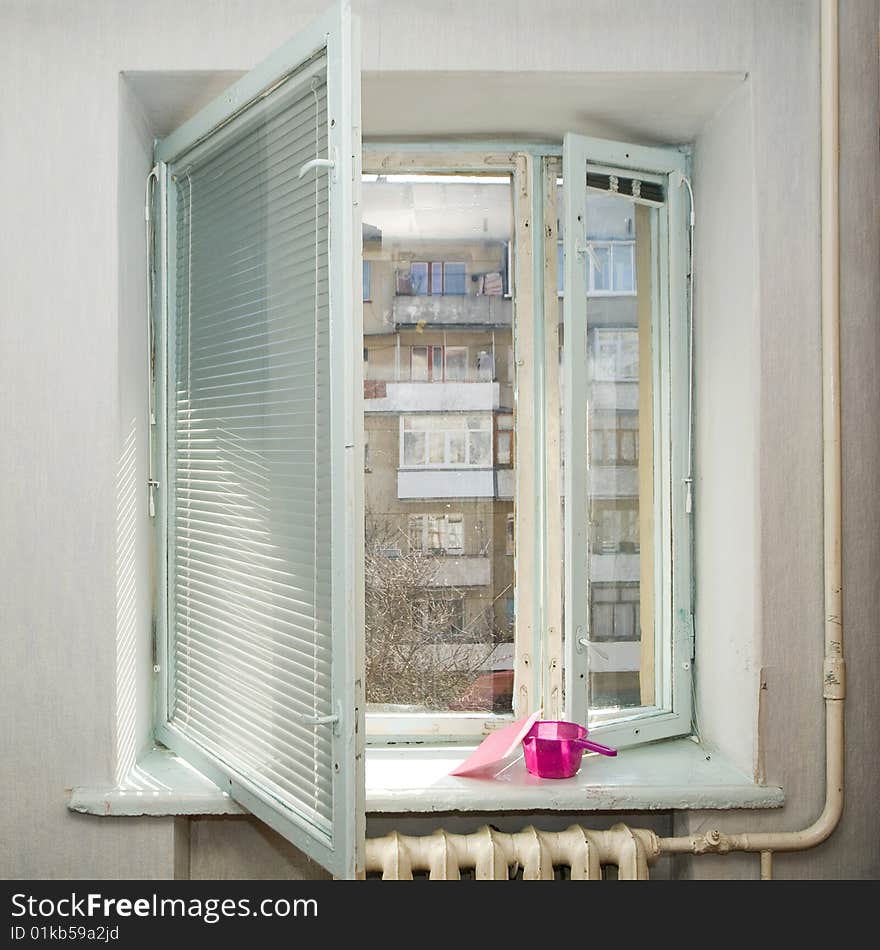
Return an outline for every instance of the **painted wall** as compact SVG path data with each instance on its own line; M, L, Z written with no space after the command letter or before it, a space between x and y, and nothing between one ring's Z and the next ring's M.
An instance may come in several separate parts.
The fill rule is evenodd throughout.
M0 505L0 633L7 681L0 693L5 773L7 800L0 819L0 875L18 877L131 877L310 874L309 866L269 834L241 820L193 821L188 835L172 820L109 820L68 814L63 804L66 786L111 782L132 747L146 739L148 658L143 649L149 554L143 511L144 418L135 405L145 327L136 289L144 276L134 252L143 226L138 207L149 125L120 84L120 72L245 71L321 11L325 0L154 0L150 2L8 0L0 8L0 85L5 123L0 146L7 185L0 194L0 260L4 292L0 330L0 399L4 408ZM725 559L701 536L698 569L707 582L699 629L728 643L737 691L756 688L759 666L768 683L760 747L745 737L734 749L737 759L763 761L768 780L785 784L789 803L780 814L723 816L722 828L801 826L818 814L822 801L821 610L821 470L818 284L818 4L812 0L682 0L429 3L425 0L364 0L363 60L375 91L419 73L438 89L438 73L461 81L463 70L494 74L485 84L502 96L531 71L543 82L596 74L595 88L674 88L680 91L647 117L638 100L624 102L616 127L597 96L564 117L575 131L661 139L666 128L719 155L734 128L750 133L751 161L733 170L752 208L739 211L738 226L753 228L754 247L731 249L739 274L752 274L753 289L727 302L722 273L709 267L701 306L717 305L718 320L743 319L756 330L710 324L712 313L700 311L700 366L710 367L710 341L734 345L750 375L742 415L736 416L731 368L700 381L701 393L737 426L732 437L754 455L745 473L720 465L704 425L701 503L722 531L745 518L752 527L730 531ZM880 658L875 646L880 542L875 474L880 464L878 334L877 1L841 0L844 446L846 481L844 566L848 670L848 803L841 830L817 851L778 859L778 876L877 876L880 829L870 764L877 761ZM475 109L453 96L438 94L430 109L396 119L393 96L365 96L365 119L388 132L465 131ZM756 876L756 858L680 861L675 873L697 876ZM748 91L707 113L698 96L724 73L748 73ZM755 585L730 618L729 564L738 584ZM706 201L705 230L717 229L725 202ZM717 818L702 814L677 816L677 832ZM126 492L129 457L135 462L135 510ZM718 715L706 723L720 740L730 726ZM524 131L494 128L491 101L485 110L487 131ZM726 519L711 509L721 499L733 507ZM120 560L134 564L130 588ZM738 636L759 646L740 651ZM712 176L698 157L697 175Z

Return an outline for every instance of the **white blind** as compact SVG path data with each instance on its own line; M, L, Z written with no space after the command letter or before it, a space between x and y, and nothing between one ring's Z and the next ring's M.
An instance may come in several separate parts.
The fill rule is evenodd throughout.
M245 117L238 118L213 147L198 147L172 165L172 258L174 319L169 331L168 500L169 654L168 716L171 723L191 741L245 778L251 777L306 827L332 835L332 725L310 721L331 715L331 675L328 234L328 171L319 168L297 177L304 162L327 155L326 63L315 59Z

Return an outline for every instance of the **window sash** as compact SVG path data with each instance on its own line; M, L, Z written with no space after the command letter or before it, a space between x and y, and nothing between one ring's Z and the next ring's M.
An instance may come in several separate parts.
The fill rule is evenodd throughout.
M524 147L513 156L517 253L515 261L518 295L510 366L516 366L517 399L540 409L534 433L519 432L515 440L517 497L535 498L535 505L518 505L517 535L531 539L528 545L517 544L515 715L521 715L543 703L545 714L577 716L570 703L566 710L553 706L562 696L561 680L553 680L551 670L561 671L563 664L546 662L558 641L561 658L561 572L553 570L555 544L563 545L563 533L552 531L553 519L561 516L552 504L558 479L570 477L547 450L560 416L555 384L557 371L565 377L561 398L571 404L572 368L559 365L556 341L557 267L570 268L569 261L557 251L556 224L557 180L561 174L560 150ZM683 198L671 175L687 168L684 154L589 139L589 149L580 149L580 161L602 162L611 172L627 164L627 157L638 163L640 178L664 183L668 192L662 254L667 254L671 266L660 294L674 298L666 315L667 380L665 402L655 408L659 439L668 445L672 428L683 432L682 406L686 405L687 364L684 344L686 279L684 250L685 222ZM620 745L686 733L690 724L690 672L675 676L672 710L660 704L626 711L604 710L595 717L597 733ZM666 562L676 561L677 569L662 603L665 617L671 617L673 601L683 609L666 633L669 656L677 664L691 652L689 584L690 568L689 527L678 496L657 531L669 548ZM429 734L440 740L464 741L502 724L510 718L479 714L369 715L370 742L405 741ZM451 146L445 151L408 145L367 150L364 163L371 172L398 166L416 174L439 169L480 171L490 162L485 154ZM673 471L684 474L680 448L688 440L681 438L667 455L664 482L671 501ZM546 236L538 229L522 229L522 221L544 219ZM585 665L580 656L565 674L569 683ZM526 668L520 658L525 651L545 659ZM538 558L534 538L543 537L545 557ZM571 647L574 629L567 616L566 645ZM570 568L570 533L566 531L566 573ZM674 546L670 543L673 519L677 525ZM513 254L507 278L513 283ZM493 168L505 168L497 155Z
M652 352L657 363L654 376L654 440L655 478L653 503L655 530L654 704L603 711L593 718L593 732L612 744L622 745L688 733L691 721L692 610L690 573L691 525L684 508L685 438L671 436L686 431L687 379L685 204L675 173L686 174L686 157L678 152L567 135L563 146L565 213L564 287L565 341L563 360L564 393L565 493L566 684L588 682L590 663L590 601L581 566L590 564L587 492L577 487L587 485L590 461L586 426L575 422L575 407L586 407L592 366L585 375L576 354L588 352L587 321L577 315L589 312L590 271L581 265L587 256L586 169L618 173L621 169L638 168L638 177L664 184L668 202L656 212L652 245L655 258L669 266L655 266L656 291L653 295ZM586 689L566 689L566 717L584 723L588 717Z
M159 175L161 315L157 321L156 378L156 469L160 479L156 511L158 568L157 639L157 738L229 792L230 796L340 878L355 878L363 868L364 812L362 699L358 699L356 681L362 680L362 610L357 592L362 585L362 499L361 439L355 423L361 393L360 314L361 293L360 229L353 183L359 181L360 142L358 45L352 41L358 27L346 3L340 3L155 147ZM238 751L230 744L230 754L208 748L189 733L185 723L172 721L170 698L175 665L169 647L169 591L172 538L169 531L168 431L165 421L171 416L175 377L173 346L176 323L176 211L181 165L224 147L260 111L272 107L275 91L291 88L283 80L318 55L326 58L327 113L337 117L323 147L338 162L329 184L328 226L337 237L328 255L329 317L335 324L327 363L338 376L329 410L327 447L331 460L330 497L333 514L330 535L336 574L327 604L332 616L330 643L333 664L330 706L339 713L337 723L319 726L332 736L327 766L333 806L329 829L310 826L298 809L272 788L259 766L242 768ZM355 455L345 450L353 444Z
M400 467L406 469L476 469L492 467L492 444L491 413L470 413L459 415L434 415L402 414L400 418Z
M367 744L423 742L426 735L436 742L476 743L489 732L510 722L515 715L525 715L531 712L531 697L537 696L540 669L521 667L515 671L514 715L485 712L443 712L416 714L368 712L367 717ZM488 168L492 175L511 174L514 195L521 191L530 196L533 185L531 173L526 181L523 165L511 160L511 152L497 153L475 152L464 146L451 145L422 151L417 147L407 145L389 147L365 146L363 159L365 173L387 174L397 169L404 173L420 174L440 171L484 174ZM445 350L445 382L477 382L476 357L471 348L447 346ZM466 349L464 379L453 378L449 370L449 357L457 349ZM518 312L514 319L513 335L515 340L521 326L530 329L533 317L530 312ZM515 649L523 653L529 651L520 632L525 629L518 616L515 626ZM487 468L494 464L492 415L487 413L489 442ZM517 240L533 239L526 227ZM403 457L403 439L401 434L399 464L404 468ZM516 226L521 227L524 219L519 218ZM511 369L510 384L516 377Z

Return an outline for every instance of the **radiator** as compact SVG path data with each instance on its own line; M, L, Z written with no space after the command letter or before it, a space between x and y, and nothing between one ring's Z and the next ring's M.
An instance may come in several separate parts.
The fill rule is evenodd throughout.
M614 866L620 880L648 880L648 867L660 856L658 837L651 831L618 824L606 831L594 831L575 825L561 832L540 831L530 826L512 834L499 832L486 826L471 834L453 834L441 829L427 836L407 836L394 832L380 838L369 838L366 842L366 875L388 880L405 880L426 876L432 880L456 880L466 877L478 880L549 880L560 877L583 880L601 880L604 867Z

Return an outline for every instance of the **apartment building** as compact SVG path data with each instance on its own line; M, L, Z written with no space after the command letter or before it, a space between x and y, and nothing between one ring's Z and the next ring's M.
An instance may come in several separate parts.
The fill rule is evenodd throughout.
M385 617L397 631L409 624L408 637L420 674L407 693L398 676L394 704L432 702L425 683L443 672L456 674L448 698L451 708L484 707L510 711L512 695L514 588L514 389L510 179L505 177L481 180L467 176L396 176L367 176L364 182L364 324L365 498L367 558L392 561L367 574L368 629L373 584L399 587L394 617ZM378 661L368 674L368 694L377 677L393 677ZM485 687L468 693L468 683L482 677Z

